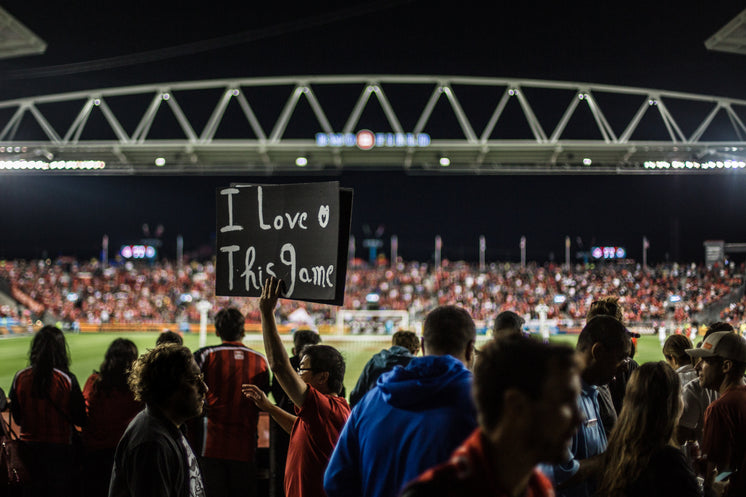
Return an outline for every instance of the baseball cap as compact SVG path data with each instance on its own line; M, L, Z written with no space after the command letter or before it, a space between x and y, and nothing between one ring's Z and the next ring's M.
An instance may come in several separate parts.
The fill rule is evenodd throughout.
M700 348L686 349L686 353L693 358L719 357L740 362L746 362L746 339L730 331L714 332L707 337Z

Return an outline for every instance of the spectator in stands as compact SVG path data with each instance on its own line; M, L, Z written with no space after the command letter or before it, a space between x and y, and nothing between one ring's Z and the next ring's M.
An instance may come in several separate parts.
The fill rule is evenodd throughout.
M718 388L704 387L698 377L683 385L682 394L683 407L677 431L677 437L680 443L690 440L695 440L701 443L706 409L719 397ZM728 323L716 322L709 325L705 332L704 340L715 332L724 331L734 333L734 328ZM696 348L703 346L701 341Z
M743 421L746 417L746 382L743 377L746 372L746 339L730 331L723 331L710 334L705 340L701 348L690 349L686 352L697 361L696 367L702 387L717 390L720 396L706 409L701 449L707 464L705 475L705 488L712 486L715 472L733 471L725 491L725 497L746 496L746 425Z
M329 497L343 497L354 495L369 497L395 497L404 485L428 468L447 460L453 450L461 444L476 427L476 414L471 395L472 374L466 366L472 362L476 334L474 322L466 310L455 306L441 306L430 312L424 321L422 347L424 356L412 359L405 368L397 368L380 378L375 388L370 391L355 408L339 439L324 477L324 487Z
M495 339L513 335L519 335L523 334L523 327L525 320L513 311L503 311L496 316L493 328L493 336Z
M661 496L696 497L700 495L696 478L687 460L675 442L674 433L681 406L680 399L680 383L677 375L664 361L654 363L645 363L633 372L627 387L626 400L616 426L612 432L605 455L604 470L601 476L597 495L608 497L657 497Z
M20 427L20 439L24 441L30 452L32 464L32 483L29 496L78 496L75 483L77 455L71 442L76 428L86 424L85 402L76 377L69 369L70 359L65 338L61 330L53 326L45 326L36 333L31 343L29 358L30 366L16 373L10 391L11 411L14 419Z
M128 381L136 400L144 402L148 406L133 419L117 446L108 497L172 496L181 497L205 497L204 486L198 462L183 432L185 422L202 414L207 389L201 372L188 348L174 344L163 344L141 356L134 363Z
M269 392L269 371L265 357L242 343L245 332L245 318L238 309L230 307L219 311L214 318L216 334L221 340L221 344L201 348L194 353L195 360L204 375L204 381L208 388L206 396L206 414L203 429L200 463L203 475L207 497L220 497L229 495L256 496L256 454L258 411L255 405L241 394L241 384L252 384L265 392Z
M183 345L183 340L182 336L177 333L167 329L160 333L156 341L156 346L160 345L164 343L174 343L178 345Z
M603 453L606 448L607 440L603 424L600 417L597 386L608 383L628 356L631 342L628 332L621 322L611 316L601 315L590 319L579 335L576 348L582 359L584 366L581 372L582 388L579 405L585 420L573 438L571 449L561 463L543 466L544 473L554 482L558 497L589 497L594 495L598 477L602 474Z
M405 367L419 352L420 342L415 333L411 331L400 330L394 333L392 337L392 346L388 349L384 349L374 355L365 365L356 385L350 393L350 405L353 407L359 402L368 391L374 387L377 381L382 374L391 370L398 365Z
M261 312L263 338L269 364L283 389L296 406L296 417L278 409L269 413L290 435L290 443L285 474L285 493L286 497L323 496L323 474L339 435L350 413L349 405L344 398L339 396L343 386L345 362L338 350L326 345L313 345L304 347L297 371L293 369L275 323L274 311L281 293L281 280L270 278L264 284L259 304ZM259 389L247 384L244 393L258 403L260 395Z
M402 497L514 496L550 497L554 495L549 481L535 466L541 462L557 462L563 459L573 434L582 420L577 402L580 391L579 369L572 349L565 346L546 344L517 335L490 342L482 349L476 363L474 374L474 396L478 412L479 428L454 452L449 461L427 471L404 490Z
M270 416L270 445L274 448L270 453L270 485L275 485L275 495L280 496L284 495L284 477L287 457L290 440L290 434L281 427L274 419ZM293 346L291 350L292 355L289 359L294 371L299 368L301 352L306 345L313 345L321 343L322 339L318 332L310 329L298 329L293 332ZM285 393L276 378L272 378L271 391L277 406L290 414L295 415L295 406ZM261 406L258 407L265 411L269 411Z
M89 422L83 431L82 436L85 453L83 468L83 480L84 496L99 497L107 494L110 481L116 446L131 421L144 406L136 400L127 383L130 368L138 356L138 350L133 341L118 337L109 346L99 370L94 372L87 380L83 390Z

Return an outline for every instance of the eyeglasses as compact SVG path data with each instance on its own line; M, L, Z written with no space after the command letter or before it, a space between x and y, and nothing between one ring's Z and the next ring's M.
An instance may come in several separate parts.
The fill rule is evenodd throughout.
M199 385L200 383L204 382L204 375L205 374L201 373L200 374L190 377L187 381L191 383Z

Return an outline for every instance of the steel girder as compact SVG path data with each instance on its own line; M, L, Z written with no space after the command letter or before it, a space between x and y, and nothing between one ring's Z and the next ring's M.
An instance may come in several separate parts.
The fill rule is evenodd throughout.
M354 76L308 76L181 82L95 90L0 101L0 170L6 172L51 172L111 174L338 173L342 170L375 169L405 170L411 173L540 174L612 174L714 172L743 168L746 146L746 100L650 89L568 82L471 77L358 75Z

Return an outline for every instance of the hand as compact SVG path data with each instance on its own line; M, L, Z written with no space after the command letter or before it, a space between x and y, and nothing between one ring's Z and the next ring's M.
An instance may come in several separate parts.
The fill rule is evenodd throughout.
M259 303L260 312L264 315L272 315L279 299L281 290L282 280L273 277L269 277L265 282L262 288L262 292Z
M269 401L269 400L264 392L260 388L255 385L251 384L242 384L241 388L242 390L242 394L247 398L253 401L258 408L264 411L266 411L274 405Z

